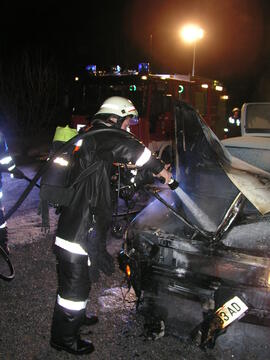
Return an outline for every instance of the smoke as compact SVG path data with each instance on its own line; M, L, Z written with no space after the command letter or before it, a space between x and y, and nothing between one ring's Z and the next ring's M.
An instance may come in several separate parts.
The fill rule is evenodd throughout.
M175 191L175 192L180 199L187 208L188 210L194 217L200 226L201 226L205 229L212 231L216 230L216 226L206 213L202 211L202 210L179 186Z

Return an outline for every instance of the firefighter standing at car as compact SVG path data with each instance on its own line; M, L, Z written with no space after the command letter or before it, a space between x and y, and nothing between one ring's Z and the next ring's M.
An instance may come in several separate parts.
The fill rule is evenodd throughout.
M84 181L77 183L75 188L76 192L69 207L64 207L59 218L55 242L55 252L57 259L58 288L52 323L50 345L56 349L79 355L94 352L94 347L91 341L80 339L79 330L82 325L91 325L97 322L98 318L94 315L90 316L86 315L86 307L92 282L98 280L100 271L110 276L114 270L114 259L106 250L106 237L111 224L112 214L111 187L110 183L111 169L113 162L126 163L132 163L151 172L156 175L164 178L167 185L171 179L171 173L164 167L164 163L152 155L149 149L125 130L131 124L138 121L138 112L130 100L120 97L111 97L106 100L94 116L90 131L98 129L119 129L119 132L100 132L83 140L81 147L74 155L75 164L73 170L75 177L92 163L98 164L96 171Z
M15 164L12 158L9 153L7 143L4 135L0 130L0 246L4 249L7 254L9 254L7 224L4 218L5 214L4 212L4 208L2 204L3 193L2 184L2 172L8 172L12 177L16 177L21 178L20 173Z
M240 113L240 109L236 107L232 110L232 114L228 119L227 123L227 127L224 130L226 139L227 138L241 136L241 126Z

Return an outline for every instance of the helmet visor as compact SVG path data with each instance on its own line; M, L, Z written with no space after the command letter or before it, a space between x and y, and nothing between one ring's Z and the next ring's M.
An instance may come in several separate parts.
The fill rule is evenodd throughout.
M131 126L136 125L139 123L139 117L135 115L127 115L130 117L129 122L129 123Z

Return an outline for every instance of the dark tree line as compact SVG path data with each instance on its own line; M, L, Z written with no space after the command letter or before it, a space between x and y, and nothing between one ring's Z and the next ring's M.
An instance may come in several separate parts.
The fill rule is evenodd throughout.
M20 147L22 151L26 151L33 146L35 142L44 140L53 134L55 127L61 123L61 118L64 113L64 95L65 87L62 74L59 73L59 69L57 64L53 58L46 58L40 53L33 54L26 51L19 56L19 57L0 63L0 127L10 141Z

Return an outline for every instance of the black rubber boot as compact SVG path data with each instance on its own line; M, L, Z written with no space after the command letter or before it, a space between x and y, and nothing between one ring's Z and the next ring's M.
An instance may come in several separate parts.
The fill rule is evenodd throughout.
M88 354L92 353L95 349L91 341L87 340L84 340L80 338L79 338L71 345L73 346L69 346L61 344L54 342L51 338L50 344L53 348L59 351L63 351L62 350L75 355L81 355Z
M98 316L97 316L93 314L85 314L83 321L83 325L87 326L91 326L96 324L99 321Z
M83 322L85 315L85 310L78 311L74 311L66 309L56 304L55 306L52 324L50 345L57 350L61 351L62 350L76 355L80 355L92 353L95 349L91 341L81 339L79 335L79 329Z

